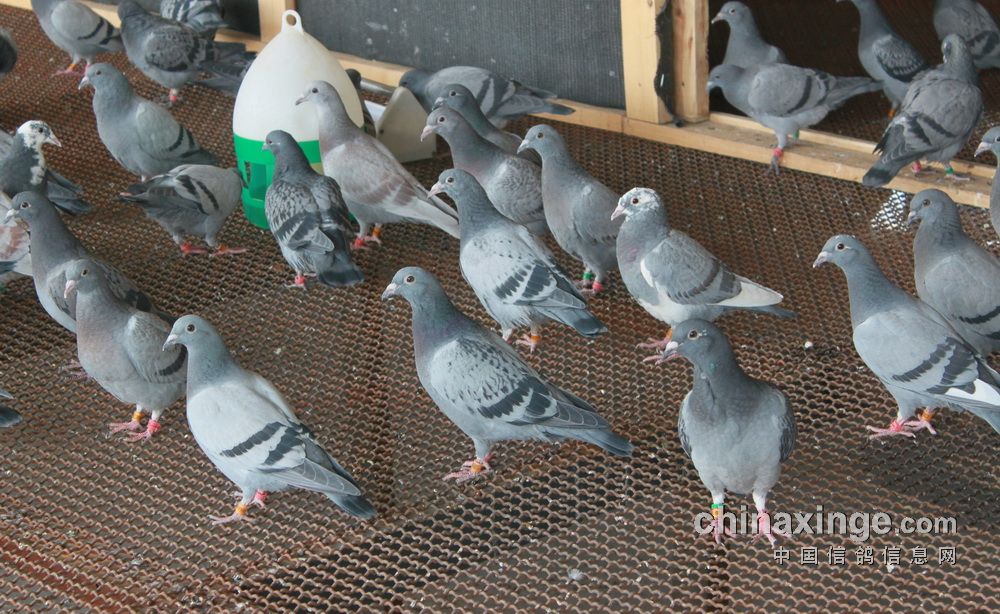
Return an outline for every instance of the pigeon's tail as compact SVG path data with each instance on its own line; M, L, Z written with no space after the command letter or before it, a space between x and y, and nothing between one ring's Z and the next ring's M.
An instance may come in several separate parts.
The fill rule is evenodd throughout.
M607 327L587 310L583 308L550 308L539 310L548 317L572 328L585 337L594 337L600 334L608 331Z
M905 127L900 123L894 121L886 130L874 151L881 154L880 158L864 176L862 180L863 185L870 187L880 187L890 182L899 172L905 166L920 159L924 152L915 152L906 147L905 138Z
M829 94L828 101L831 110L836 109L843 105L846 101L855 96L862 94L881 90L881 84L867 77L838 77L835 86Z
M797 319L799 315L795 312L775 305L767 305L769 306L757 307L752 308L749 310L759 313L771 315L784 319Z
M458 215L452 208L435 196L431 196L428 203L419 205L413 212L414 214L413 220L419 222L429 224L434 226L456 238L460 238Z
M542 112L559 115L569 115L574 113L576 110L565 105L550 102L546 104L542 111Z
M608 429L598 430L599 429L571 430L568 429L560 432L561 435L584 442L593 444L616 456L629 457L633 454L633 445L626 439Z
M368 500L363 496L358 495L356 496L339 494L325 493L338 506L351 515L364 519L372 519L376 514L376 510Z
M22 422L22 418L19 413L5 406L0 406L0 428L5 428L14 426Z
M69 214L76 215L89 212L92 208L91 205L77 198L71 199L52 199L52 204L59 209Z
M239 89L243 79L252 63L252 58L245 56L237 58L230 58L224 61L213 61L203 63L201 67L203 71L207 72L212 75L196 82L201 85L222 91L227 94L235 97Z
M208 62L234 62L238 63L248 60L252 60L253 55L247 53L244 43L228 42L211 42L212 50L208 58Z
M218 162L216 156L204 148L198 149L182 154L176 165L187 164L199 164L217 166Z
M330 267L318 274L318 280L323 284L330 287L343 287L352 286L364 281L364 275L362 272L351 259L349 255L344 254L335 256Z

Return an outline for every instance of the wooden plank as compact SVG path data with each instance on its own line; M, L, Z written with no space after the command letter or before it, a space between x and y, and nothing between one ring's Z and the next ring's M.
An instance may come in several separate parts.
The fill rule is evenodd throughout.
M709 116L709 98L707 90L708 66L708 33L709 27L708 0L672 0L673 20L675 83L676 91L676 113L686 121L693 122L706 120Z
M284 12L295 8L296 4L295 0L257 0L259 16L260 36L260 40L264 45L268 42L280 32L282 27L282 16Z
M227 42L236 42L243 43L249 51L258 51L264 46L259 37L247 33L228 29L222 29L216 35L216 40ZM85 0L79 0L117 27L120 23L117 14L117 7L113 5L102 4ZM0 4L22 9L31 10L31 0L0 0ZM289 0L293 5L295 0ZM262 2L267 0L258 0Z
M765 173L772 154L774 135L760 130L712 121L689 125L683 128L641 122L626 118L624 129L626 134L701 151L749 160L761 163L761 172ZM876 159L872 154L858 151L854 145L839 147L828 144L818 144L805 138L785 150L781 168L799 170L858 183ZM885 187L910 193L929 188L938 188L949 194L956 202L981 207L988 207L992 168L988 172L990 180L984 177L985 168L975 168L969 181L956 181L946 178L940 167L933 167L928 173L917 177L905 169ZM962 173L968 167L983 167L960 162L955 169ZM824 135L829 142L835 143L844 137Z
M620 14L622 37L623 81L625 97L626 116L639 120L659 124L672 119L654 88L660 54L659 38L656 33L656 17L665 5L665 0L620 0Z

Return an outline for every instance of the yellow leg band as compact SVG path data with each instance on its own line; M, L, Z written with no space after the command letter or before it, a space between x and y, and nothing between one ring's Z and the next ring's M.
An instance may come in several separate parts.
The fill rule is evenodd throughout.
M140 422L143 417L143 412L137 410L133 413L131 421L135 422Z

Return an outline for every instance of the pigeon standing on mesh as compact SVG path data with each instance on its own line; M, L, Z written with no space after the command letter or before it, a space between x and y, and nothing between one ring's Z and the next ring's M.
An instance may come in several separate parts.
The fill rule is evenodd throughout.
M89 68L97 54L121 51L123 47L120 31L89 7L76 0L31 0L31 6L43 31L52 42L70 56L71 64L65 69L56 73L79 76L83 69L77 71L77 65L84 61Z
M61 148L61 143L46 123L38 120L30 120L19 127L7 145L6 150L0 160L0 191L11 197L23 191L33 191L46 195L53 204L65 212L73 214L85 213L92 207L80 198L83 191L81 187L58 174L49 170L42 149L44 144L53 144Z

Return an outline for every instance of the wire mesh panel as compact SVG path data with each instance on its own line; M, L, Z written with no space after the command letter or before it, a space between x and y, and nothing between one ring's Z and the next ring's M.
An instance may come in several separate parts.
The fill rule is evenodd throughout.
M772 496L773 511L887 512L896 517L956 517L958 533L939 535L884 535L859 544L845 536L799 535L786 544L790 560L779 565L771 547L739 538L723 550L694 532L692 519L712 502L677 441L676 415L692 375L684 363L645 366L635 344L664 330L631 300L618 280L591 305L611 333L589 341L559 326L546 327L540 351L524 357L551 380L590 401L638 448L632 460L616 459L587 444L503 443L489 479L459 486L440 479L473 454L472 445L425 396L413 368L409 308L402 302L383 304L378 296L400 266L418 264L436 273L461 310L490 323L457 269L457 241L425 226L389 226L382 247L359 253L365 284L348 290L284 288L291 275L271 237L235 215L222 234L223 241L251 249L241 257L181 257L168 237L139 211L114 198L131 180L98 142L88 93L80 93L72 79L49 77L66 59L41 36L30 13L2 8L0 21L18 35L22 63L0 86L0 123L8 130L33 117L48 120L65 147L46 151L51 166L83 184L96 211L67 222L95 253L113 262L172 313L202 313L217 325L240 362L271 379L321 441L355 475L380 514L369 524L350 519L318 494L277 492L251 522L215 528L207 517L231 512L233 486L211 466L190 436L180 404L163 415L164 429L145 445L105 437L106 425L131 413L90 381L70 380L58 370L75 357L74 339L43 314L29 279L15 281L0 298L0 383L15 395L26 423L0 433L0 610L241 609L592 611L668 610L1000 610L995 583L1000 556L997 434L972 416L941 412L938 436L870 444L863 425L888 423L896 411L891 400L853 352L843 275L809 267L829 234L852 231L868 244L891 278L911 289L910 235L902 229L905 201L892 193L787 170L775 179L757 165L568 125L557 125L577 160L617 191L645 184L665 196L671 219L742 274L783 292L801 318L790 322L744 314L721 320L746 370L781 387L792 398L799 426L799 444ZM175 113L205 145L231 163L231 101L194 87ZM963 221L976 240L995 242L984 212L962 209ZM409 166L427 186L449 160L442 157ZM147 97L164 93L113 57ZM882 562L885 547L902 548L900 564ZM827 562L830 547L844 547L846 564ZM803 564L801 548L818 548L818 565ZM939 549L955 547L956 563L938 563ZM915 546L928 549L926 565L910 562ZM576 275L581 267L561 256L561 263Z

